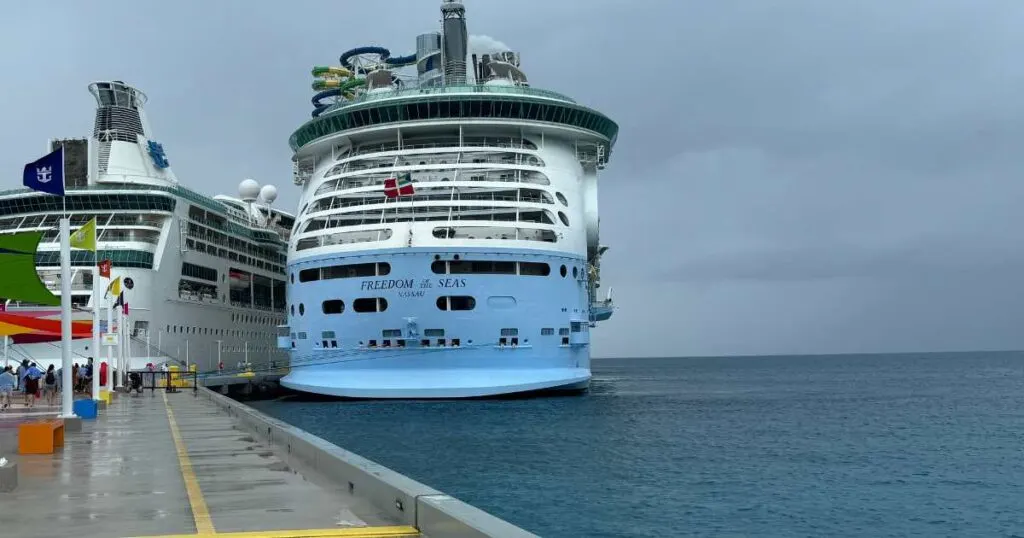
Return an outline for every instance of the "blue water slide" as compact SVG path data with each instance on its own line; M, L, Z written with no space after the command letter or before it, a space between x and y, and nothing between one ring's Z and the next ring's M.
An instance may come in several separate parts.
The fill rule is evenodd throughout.
M341 93L341 89L337 88L333 88L316 93L312 98L311 101L314 106L314 109L311 116L315 118L334 103L322 103L321 100L331 97L338 97Z
M390 66L394 67L398 67L405 66L415 64L417 60L416 54L411 54L411 55L392 58L387 58L386 63Z
M342 65L352 68L354 72L356 67L357 66L349 64L349 60L354 56L365 54L378 54L385 62L390 56L390 52L387 48L376 46L364 46L354 48L347 51L340 56L339 60Z
M389 67L400 67L415 64L417 59L416 54L412 54L405 56L396 57L392 58L390 50L386 48L378 46L364 46L351 49L342 54L339 60L343 66L347 66L355 70L355 66L349 63L352 57L363 54L377 54Z

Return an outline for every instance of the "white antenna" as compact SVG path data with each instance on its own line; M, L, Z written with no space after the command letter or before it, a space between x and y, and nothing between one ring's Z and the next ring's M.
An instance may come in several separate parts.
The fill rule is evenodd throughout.
M265 204L266 210L266 215L265 222L261 223L268 228L273 224L273 213L271 209L272 204L276 200L278 193L277 188L273 185L268 184L262 187L259 192L259 200Z
M247 220L251 223L253 220L252 205L258 198L260 194L260 186L255 180L248 178L240 182L238 188L239 196L243 202L245 202L247 206Z

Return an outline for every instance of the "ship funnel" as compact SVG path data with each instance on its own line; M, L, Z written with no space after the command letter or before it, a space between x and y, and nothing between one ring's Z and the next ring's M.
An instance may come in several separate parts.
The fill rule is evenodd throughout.
M89 90L97 100L97 107L93 134L98 140L111 141L117 140L136 144L139 136L146 137L146 127L143 122L142 108L147 99L144 93L120 81L95 82L89 85Z
M97 103L93 134L89 142L89 170L88 175L90 184L105 183L176 184L177 180L170 168L170 163L162 145L151 138L152 134L144 109L147 98L143 92L119 80L93 82L87 87Z
M463 4L455 0L444 0L441 6L442 18L442 46L444 77L444 84L449 85L462 85L466 83L467 68L466 63L468 37L465 19L465 8Z

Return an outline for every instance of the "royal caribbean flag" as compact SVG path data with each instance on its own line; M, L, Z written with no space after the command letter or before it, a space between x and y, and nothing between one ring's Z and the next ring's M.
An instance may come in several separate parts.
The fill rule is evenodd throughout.
M0 298L34 303L47 306L60 306L60 299L51 292L40 279L36 269L35 258L38 244L44 232L23 232L19 233L0 235Z
M64 175L64 158L63 145L56 150L41 158L24 166L23 185L31 189L60 196L65 196Z
M94 252L96 251L96 217L92 217L87 223L70 235L70 246L73 248L88 250Z

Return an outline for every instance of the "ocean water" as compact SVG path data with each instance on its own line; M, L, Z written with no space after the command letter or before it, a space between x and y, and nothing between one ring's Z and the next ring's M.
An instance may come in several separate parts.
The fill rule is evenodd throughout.
M253 402L255 407L546 537L733 536L1024 536L1024 352L840 356L595 360L592 390L583 396L511 400L423 402L307 402L288 400Z

